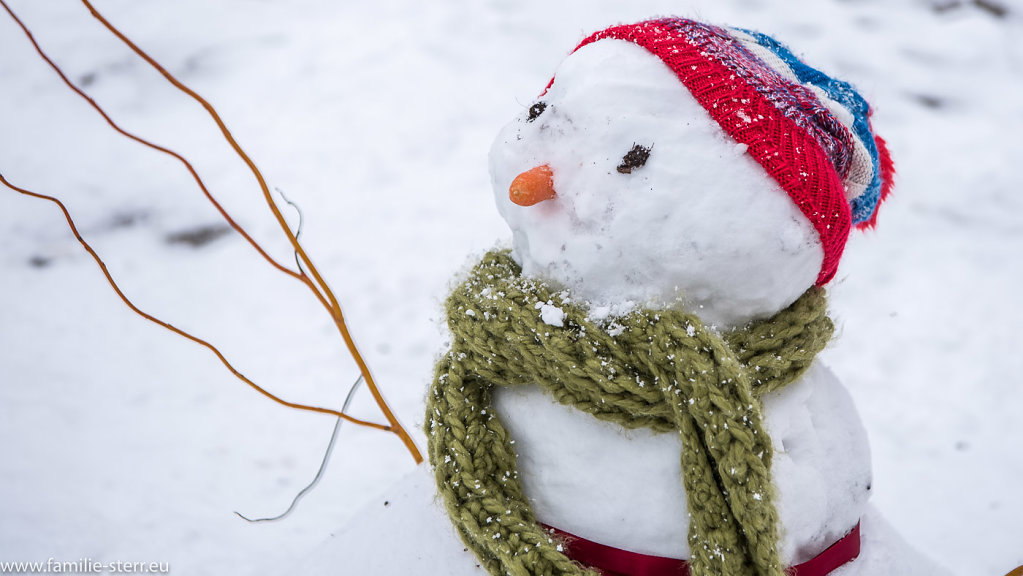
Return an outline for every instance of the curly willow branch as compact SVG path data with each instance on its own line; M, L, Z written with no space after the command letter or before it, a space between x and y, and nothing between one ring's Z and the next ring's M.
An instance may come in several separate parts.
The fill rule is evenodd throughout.
M298 272L285 267L272 258L227 213L211 194L190 163L182 156L166 148L161 147L124 130L112 120L96 102L70 81L57 64L46 55L29 30L3 0L0 4L21 28L42 58L76 94L85 100L120 134L154 150L173 156L185 165L207 198L221 214L229 225L238 232L276 269L303 282L329 312L350 354L355 361L375 401L390 425L386 426L356 419L337 411L291 403L280 399L258 386L235 369L214 346L141 311L128 300L114 282L101 259L79 235L67 210L57 198L35 193L14 186L0 177L3 184L20 193L56 203L64 212L70 226L80 242L98 263L111 285L125 303L136 313L165 328L210 349L235 376L261 393L288 407L331 414L359 424L395 433L403 442L417 464L422 462L422 456L408 433L400 424L382 395L348 329L339 302L291 229L274 201L264 177L256 165L240 146L215 109L210 103L185 85L127 37L86 0L81 0L92 16L128 47L162 75L175 87L200 104L210 115L233 150L247 166L255 178L272 213L291 244L299 264Z
M0 183L21 194L54 203L61 209L70 229L77 240L99 266L107 281L118 296L133 312L162 327L210 350L232 374L261 394L282 405L290 408L327 414L347 420L359 425L386 431L391 431L388 426L361 420L335 410L290 402L280 398L253 382L230 363L219 349L207 341L178 328L147 313L136 306L125 294L113 278L104 261L80 233L69 211L61 201L54 197L30 191L13 184L0 173ZM0 0L1 5L5 0Z

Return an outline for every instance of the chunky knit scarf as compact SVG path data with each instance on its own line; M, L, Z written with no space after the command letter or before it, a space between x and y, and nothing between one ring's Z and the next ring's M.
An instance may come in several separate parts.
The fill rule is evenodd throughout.
M764 427L760 397L799 378L833 333L822 288L813 288L776 316L722 335L703 325L697 316L679 310L637 311L616 319L613 329L588 319L584 309L571 303L568 293L521 276L521 269L505 250L488 253L447 299L447 319L453 337L451 350L439 361L425 416L429 455L448 513L466 543L493 576L594 575L564 555L560 544L535 518L518 477L511 439L490 405L492 386L538 385L559 402L628 428L642 427L681 434L683 482L689 509L690 566L694 576L784 576L778 552L779 535L771 481L772 444Z

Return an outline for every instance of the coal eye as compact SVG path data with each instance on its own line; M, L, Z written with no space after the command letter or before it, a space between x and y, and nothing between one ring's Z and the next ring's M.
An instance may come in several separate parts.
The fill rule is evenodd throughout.
M645 147L640 145L634 144L633 148L623 156L622 163L617 168L618 173L629 174L635 169L643 166L646 162L650 154L652 147Z
M534 104L529 108L529 112L527 122L532 122L545 111L547 104L541 101Z

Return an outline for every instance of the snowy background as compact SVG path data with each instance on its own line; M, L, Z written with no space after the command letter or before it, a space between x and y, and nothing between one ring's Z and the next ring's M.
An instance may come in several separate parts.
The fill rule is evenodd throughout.
M187 83L212 101L270 180L304 209L304 243L344 304L350 326L393 407L424 448L421 413L434 359L444 346L440 306L452 277L475 255L508 236L490 195L486 153L498 128L532 102L562 58L586 33L613 23L674 14L753 28L775 35L820 68L855 83L875 106L874 128L888 140L899 171L895 196L882 209L877 231L854 236L832 288L832 307L841 331L824 356L853 393L871 437L875 465L874 501L909 541L959 574L1002 575L1023 562L1023 358L1018 341L1023 321L1017 290L1023 277L1023 142L1023 4L1017 1L875 0L772 3L746 1L571 1L527 0L334 2L329 0L107 0L96 6ZM285 574L414 464L395 436L346 426L324 481L285 522L249 525L232 514L271 515L283 510L318 466L334 420L281 408L247 389L203 349L136 317L120 303L52 205L1 189L0 203L0 560L169 561L173 574ZM248 376L290 400L338 407L357 373L323 310L299 284L273 271L235 234L216 235L222 223L179 164L118 137L44 65L5 13L0 13L0 171L16 185L62 197L128 294L144 309L216 343ZM291 256L254 183L201 110L121 46L74 0L9 0L53 57L123 125L187 155L233 215L281 261ZM380 421L364 390L353 412ZM203 229L214 238L199 247L178 240Z

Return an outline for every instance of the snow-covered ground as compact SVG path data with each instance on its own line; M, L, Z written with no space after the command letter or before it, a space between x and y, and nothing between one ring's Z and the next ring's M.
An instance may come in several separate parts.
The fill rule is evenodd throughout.
M561 59L585 33L616 22L672 13L763 30L786 42L811 63L854 82L876 107L874 126L888 140L899 171L895 195L882 209L877 231L854 235L831 291L840 333L825 357L852 392L871 436L875 464L874 502L906 539L959 574L1002 575L1023 562L1023 432L1018 423L1023 397L1023 355L1018 352L1023 310L1017 300L1023 248L1023 143L1023 4L918 0L782 3L648 0L421 2L110 0L96 6L192 87L212 100L266 176L304 209L304 243L344 304L350 326L392 405L420 442L424 393L443 343L439 307L452 277L470 258L508 236L490 195L486 155L496 130L533 100ZM0 561L72 560L168 562L178 574L286 573L413 466L396 437L346 425L324 482L284 522L250 525L234 516L277 514L315 471L334 421L277 407L237 382L208 352L138 318L120 303L51 204L0 191ZM0 13L0 172L17 185L62 197L128 294L144 309L213 341L253 379L291 400L338 407L356 373L327 317L300 285L273 271L239 238L228 234L197 248L170 239L220 222L185 172L171 160L123 140L59 82L4 13ZM198 106L175 91L100 28L78 1L9 0L53 57L124 125L186 154L235 217L282 261L291 256L255 185ZM364 391L354 403L357 415L380 420Z

